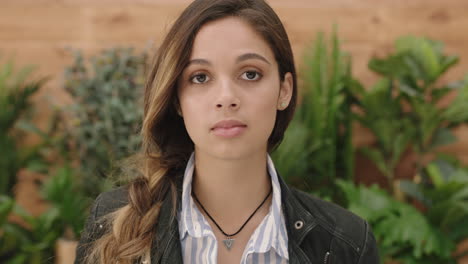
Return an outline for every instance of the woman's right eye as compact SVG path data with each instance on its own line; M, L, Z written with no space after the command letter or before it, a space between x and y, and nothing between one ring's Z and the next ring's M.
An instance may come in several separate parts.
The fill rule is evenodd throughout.
M190 78L191 82L197 84L201 84L206 82L210 79L209 78L206 74L197 74L195 75Z

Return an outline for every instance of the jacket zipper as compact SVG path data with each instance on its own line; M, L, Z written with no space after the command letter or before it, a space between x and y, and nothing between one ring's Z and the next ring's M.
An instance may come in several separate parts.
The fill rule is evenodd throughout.
M328 264L329 262L329 260L330 252L326 252L324 259L324 264Z

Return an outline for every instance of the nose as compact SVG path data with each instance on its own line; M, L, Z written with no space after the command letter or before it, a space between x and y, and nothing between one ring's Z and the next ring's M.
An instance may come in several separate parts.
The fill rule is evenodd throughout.
M217 90L219 91L216 98L216 109L223 110L221 109L230 110L237 110L240 106L240 100L237 94L236 88L234 84L229 80L225 80L221 81Z

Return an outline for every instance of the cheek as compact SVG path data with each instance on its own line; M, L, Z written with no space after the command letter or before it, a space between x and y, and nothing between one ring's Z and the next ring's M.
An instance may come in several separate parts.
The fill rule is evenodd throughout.
M263 97L263 100L256 102L256 106L252 115L257 120L253 120L253 125L258 126L259 131L264 137L268 138L272 131L275 123L277 113L276 108L277 103L275 98L270 95Z
M207 114L209 111L209 103L206 96L201 96L185 93L187 94L182 94L179 98L182 111L183 115L183 119L185 126L187 132L192 141L197 144L204 141L206 136L209 132L210 125L209 124L209 120L207 120Z
M182 100L181 103L181 107L183 115L183 119L186 127L189 133L193 130L198 126L200 126L200 124L202 120L203 115L202 102L194 102L194 100Z

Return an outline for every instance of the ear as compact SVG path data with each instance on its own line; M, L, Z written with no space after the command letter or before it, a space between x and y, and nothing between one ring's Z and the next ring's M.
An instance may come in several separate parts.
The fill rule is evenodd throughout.
M281 111L287 108L290 102L292 96L293 90L293 78L292 74L289 72L285 74L284 79L281 83L280 85L280 89L279 94L277 105L277 109Z

